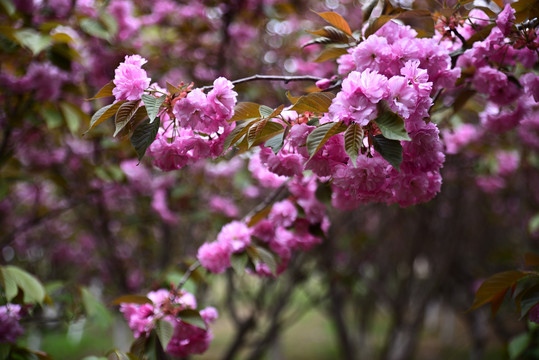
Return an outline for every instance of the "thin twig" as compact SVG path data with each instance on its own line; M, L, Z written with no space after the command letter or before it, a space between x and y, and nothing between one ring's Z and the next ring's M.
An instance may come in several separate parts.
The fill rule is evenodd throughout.
M281 185L262 202L260 203L247 214L243 218L244 220L248 219L252 217L277 200L281 194L286 188L289 181L290 180L287 180Z
M310 81L315 82L320 80L323 78L308 75L302 76L289 76L267 75L261 75L257 74L252 76L231 81L233 85L254 81L282 81L286 83L298 81ZM213 89L213 85L208 85L201 88L204 91Z
M180 291L181 289L185 284L191 275L197 268L201 266L201 264L197 259L187 270L186 272L178 284L176 288L176 291Z

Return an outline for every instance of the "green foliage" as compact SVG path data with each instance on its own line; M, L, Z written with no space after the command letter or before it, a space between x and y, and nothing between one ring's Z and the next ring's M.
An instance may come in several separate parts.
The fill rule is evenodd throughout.
M80 290L81 294L82 302L86 313L88 317L94 321L100 328L104 329L110 326L112 322L112 318L110 313L106 307L86 288L82 287Z
M383 112L374 120L378 126L383 135L386 139L395 140L411 140L406 130L405 131L404 121L399 115L391 111L387 110Z
M6 266L0 267L0 281L4 290L6 299L9 303L17 297L19 290L23 293L22 302L28 304L43 304L46 296L45 290L43 286L37 278L29 273L15 266L10 265Z
M169 343L172 338L174 332L174 328L172 324L168 321L161 319L162 320L157 320L156 324L155 331L160 342L163 348L164 348L165 350Z
M330 122L325 124L321 125L312 131L307 138L306 146L309 154L311 158L320 150L331 137L344 131L347 129L346 125L342 122Z
M111 117L116 114L121 105L127 101L118 101L118 102L105 106L97 111L92 117L90 122L90 126L86 133L103 122Z
M256 267L257 263L262 263L268 266L272 274L276 275L277 267L277 263L276 256L270 251L260 246L250 245L252 246L247 247L247 253L250 259Z
M143 122L143 123L136 127L130 140L137 154L139 162L143 157L147 149L155 139L157 135L160 123L161 122L155 122L151 123L147 120Z
M145 94L143 94L142 97L142 101L143 101L151 123L154 121L158 114L162 105L166 99L167 95L163 95L157 98L153 96Z
M189 324L200 328L204 330L208 330L207 329L206 325L200 314L197 310L189 309L184 309L178 313L179 318L184 322Z
M352 122L349 126L344 135L345 144L344 144L345 150L355 167L358 155L361 148L364 134L362 128L357 124Z
M295 111L299 114L304 112L323 113L327 113L334 97L336 96L332 93L326 92L315 92L299 97L290 110Z
M375 150L396 169L399 170L400 165L402 161L403 151L400 141L396 140L388 139L381 135L371 136L369 133L369 137L372 143Z

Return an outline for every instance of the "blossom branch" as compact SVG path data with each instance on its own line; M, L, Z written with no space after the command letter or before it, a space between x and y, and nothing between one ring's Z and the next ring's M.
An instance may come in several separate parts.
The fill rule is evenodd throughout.
M315 82L320 80L323 78L312 76L307 75L301 76L289 76L267 75L261 75L257 74L252 76L231 81L233 85L254 81L282 81L286 84L290 82L301 81L310 81ZM204 91L213 89L213 85L209 85L201 88Z
M197 259L187 270L178 284L176 288L176 291L179 291L185 284L193 272L196 271L197 268L201 266L200 262Z

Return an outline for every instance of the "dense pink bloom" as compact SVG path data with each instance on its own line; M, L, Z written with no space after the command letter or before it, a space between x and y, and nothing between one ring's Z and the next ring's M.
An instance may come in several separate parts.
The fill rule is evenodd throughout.
M281 201L274 204L269 215L268 214L268 219L273 222L277 226L288 227L292 225L296 219L298 215L297 209L291 201L286 199Z
M446 130L443 131L443 138L446 148L446 152L449 154L457 154L461 148L478 139L480 135L477 129L474 125L468 124L463 124L459 126L454 128L453 132Z
M167 201L167 192L163 189L158 189L153 193L152 204L151 202L152 209L158 213L162 219L164 221L170 224L178 224L178 216L171 211L168 206Z
M539 103L539 75L530 72L530 73L523 74L520 78L520 82L522 85L524 89L525 94L532 96L535 101L535 102Z
M259 154L262 164L266 166L268 170L278 175L287 176L300 175L303 170L303 160L301 156L297 154L293 153L289 153L285 150L281 150L278 154L274 154L270 148L262 148Z
M434 172L414 173L407 173L402 172L397 175L392 183L393 185L394 199L400 206L405 207L428 201L434 197L441 189L442 179L439 171Z
M229 120L234 115L234 107L236 104L237 93L231 89L235 86L230 81L223 77L219 77L214 81L212 90L208 94L207 98L208 106L212 109L217 121Z
M479 92L485 93L491 96L495 96L499 91L505 89L508 84L508 79L506 75L500 71L489 66L483 66L475 71L473 82L475 89Z
M518 151L498 151L496 154L496 158L498 166L497 169L498 174L502 176L507 176L515 172L519 165L520 161L520 157Z
M355 48L351 52L357 70L360 71L367 69L377 70L375 71L383 72L383 70L392 59L392 50L386 38L376 35L372 35L362 42Z
M387 87L387 78L377 72L368 69L361 73L356 71L351 72L346 79L343 80L342 89L333 100L332 104L329 109L330 118L336 121L344 121L347 125L353 122L365 127L377 114L375 105L381 98L385 96Z
M147 77L146 71L140 67L148 61L138 55L133 55L131 56L126 56L125 61L121 63L115 71L115 77L113 81L115 86L113 93L117 101L124 100L139 100L145 89L149 87L151 79Z
M108 12L114 17L118 24L118 39L122 41L127 39L135 34L138 30L140 26L140 22L138 18L133 17L133 4L131 1L123 0L112 0L108 8Z
M508 35L511 31L512 26L515 19L515 13L516 11L512 8L510 4L506 4L502 12L499 13L497 18L496 20L496 24L500 29L504 35Z
M179 120L181 126L188 129L195 129L205 131L208 127L209 129L208 133L214 132L218 129L219 123L213 124L212 118L207 113L208 101L205 93L200 89L195 89L188 93L186 97L176 102L173 109L174 116Z
M408 118L414 112L417 105L418 95L416 90L408 84L408 79L402 76L392 76L388 82L388 91L389 97L388 101L390 108L404 118Z
M209 204L210 210L216 213L221 213L228 217L236 217L239 215L239 211L237 207L234 203L232 199L225 197L214 195L210 199Z
M517 103L517 108L513 110L501 107L493 103L488 103L484 111L480 115L481 124L491 131L499 133L507 132L515 127L521 121L523 114L523 109L521 105Z
M134 333L135 338L138 338L143 335L147 335L155 326L154 322L155 318L154 307L152 304L142 304L142 305L127 303L122 303L120 306L120 312L122 312L127 321L130 328Z
M181 311L187 309L197 309L197 303L195 297L190 293L183 291L178 294L165 289L149 292L146 297L153 303L142 304L122 303L120 309L127 321L130 328L134 333L135 337L148 336L155 327L158 320L167 321L173 325L174 329L173 335L165 351L174 356L185 357L191 354L201 354L207 350L210 342L213 337L209 329L204 329L185 323L181 319L176 317L176 311ZM217 310L212 307L207 307L199 312L206 326L207 327L217 319L218 315Z
M257 180L262 186L272 188L276 188L280 186L285 180L286 182L286 177L278 175L268 170L262 163L259 153L257 153L252 155L249 164L248 168L253 178Z
M518 133L524 144L536 150L539 150L539 111L536 110L530 114L524 117L518 129Z
M0 343L14 343L17 339L20 336L24 333L24 329L22 327L19 322L21 317L21 306L16 304L8 304L0 306Z
M411 173L414 172L419 172L436 171L441 168L445 159L445 156L442 151L443 150L443 146L439 138L439 133L438 128L432 123L427 124L421 129L410 134L412 141L406 141L402 143L403 147L403 161L401 165L401 170Z
M221 243L226 244L232 249L232 252L239 252L244 250L251 242L251 231L244 222L237 221L233 221L223 227L217 237L217 242Z
M495 175L490 176L480 176L476 177L476 183L480 189L487 193L494 193L502 189L506 186L506 182L502 177Z
M233 249L230 243L225 242L221 242L215 241L216 242L207 243L203 244L198 250L197 257L203 267L214 273L221 273L231 266L230 261L230 257L232 253Z

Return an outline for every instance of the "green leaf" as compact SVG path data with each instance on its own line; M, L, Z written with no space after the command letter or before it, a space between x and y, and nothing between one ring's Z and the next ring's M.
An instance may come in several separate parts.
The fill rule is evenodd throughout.
M9 303L13 298L15 298L18 292L17 283L16 283L14 278L12 278L9 274L4 274L4 273L3 269L0 269L0 280L2 281L2 285L4 289L6 299Z
M155 139L157 135L160 124L159 120L149 124L149 120L147 120L136 127L130 140L138 156L139 162L143 157L147 149Z
M530 234L534 234L539 231L539 213L537 213L529 220L528 225L528 230Z
M146 304L152 304L151 300L145 296L137 295L125 295L117 298L113 300L112 305L119 305L123 303L128 303L141 304L139 305Z
M252 227L267 217L270 212L272 208L272 205L268 205L261 210L254 214L249 220L247 224L248 227Z
M249 102L240 102L235 106L234 111L234 115L229 121L231 122L250 119L259 118L260 114L259 109L260 105L255 103Z
M260 116L265 118L271 116L272 112L273 114L273 109L269 107L264 105L260 105L259 110L259 112Z
M320 150L331 137L337 134L346 130L346 125L342 122L331 122L322 125L318 127L311 132L307 138L306 144L308 152L311 158Z
M395 140L411 140L411 139L405 129L404 122L402 118L394 112L390 111L384 111L374 120L378 126L382 133L386 139Z
M110 35L107 29L98 21L94 19L90 18L85 18L79 21L80 26L83 31L89 35L105 40L110 41Z
M536 284L524 290L519 302L520 308L521 318L525 317L529 312L535 305L539 304L539 284Z
M10 351L11 353L12 344L6 343L0 343L0 360L7 360L9 359Z
M108 105L100 109L92 116L89 129L84 133L86 133L109 118L115 114L119 108L126 101L119 101L115 103Z
M111 81L102 87L92 98L86 99L87 101L96 99L98 98L109 97L113 96L112 90L115 88L115 85L112 80Z
M257 137L265 127L269 120L267 119L263 119L250 127L247 133L248 148L250 148L257 139Z
M147 117L147 112L145 107L141 105L136 111L134 115L131 120L127 123L125 125L116 135L117 137L122 138L123 138L131 134L135 128L139 126Z
M167 91L171 96L176 94L177 93L181 91L182 90L168 82L166 82L166 85Z
M33 55L37 55L51 44L51 40L50 36L44 35L37 31L32 29L24 29L15 32L14 35L18 42L23 46L31 50Z
M352 33L349 25L344 18L340 15L334 12L323 12L321 13L317 13L317 14L329 23L346 34L352 37Z
M44 118L48 128L51 129L57 128L62 125L63 120L61 114L56 108L52 107L45 107L41 112Z
M128 101L122 104L119 108L116 114L115 119L115 131L113 135L115 137L133 118L139 107L140 101L136 100Z
M356 123L352 123L345 132L344 137L345 142L344 143L345 150L348 155L352 161L354 168L356 165L356 161L360 150L362 145L363 137L364 133L361 127Z
M233 145L245 135L248 131L250 127L260 119L254 119L252 120L248 120L240 124L236 124L236 126L227 137L225 140L223 148L223 154Z
M79 109L73 105L68 103L63 102L59 104L63 114L66 121L67 126L72 134L76 134L79 131L82 119L81 113Z
M511 340L508 346L509 359L513 360L519 358L524 352L528 347L531 341L530 334L526 333L522 333Z
M306 111L310 112L325 113L329 111L329 106L331 105L332 101L335 96L333 93L325 92L314 92L301 97L297 101L294 105L290 110L296 111L299 115L300 114Z
M284 132L280 132L282 133L276 135L265 142L265 146L268 147L272 148L273 152L276 154L278 153L284 144Z
M302 48L315 44L331 44L335 43L334 41L328 38L324 37L321 37L314 39L302 45Z
M130 357L126 354L116 349L110 351L106 354L107 356L106 360L130 360Z
M5 13L9 16L11 16L15 13L16 9L15 6L11 0L0 0L0 4L4 9ZM2 359L1 356L0 354L0 359Z
M155 331L163 349L166 349L174 333L174 329L173 325L169 322L165 320L159 320L156 322L156 326Z
M195 310L191 309L186 309L179 312L178 315L182 321L191 325L198 327L202 329L207 330L207 329L206 325L199 312Z
M158 98L156 98L153 96L145 94L143 94L141 98L146 108L148 116L151 124L157 116L159 112L161 105L163 104L166 99L166 95L163 95Z
M9 265L1 268L2 276L6 290L6 296L10 302L14 298L13 291L13 281L24 293L24 303L35 303L42 304L45 298L45 291L43 286L36 277L25 271L17 267ZM8 286L9 288L9 297L8 294Z
M477 291L475 295L474 303L469 310L473 310L487 303L491 302L494 297L502 292L505 292L523 278L529 274L521 271L512 270L514 271L508 271L495 274L484 281Z
M104 329L111 325L112 321L112 317L107 309L98 299L94 297L88 289L84 287L81 288L82 301L85 311L88 317L93 321L102 329Z
M372 142L375 150L387 161L396 169L399 170L400 165L402 161L402 157L403 149L400 141L396 140L387 139L382 135L377 135L372 138Z
M297 103L297 101L302 97L300 96L296 97L292 96L290 92L288 91L287 90L286 95L289 100L293 105Z
M276 275L277 269L277 262L275 258L275 255L266 249L262 247L257 246L255 247L258 253L258 255L261 261L268 266L268 267L271 271L273 275Z
M332 26L325 26L324 28L314 31L307 31L308 33L319 36L327 38L332 40L332 42L337 43L345 44L349 42L352 38L350 37L342 31Z
M231 257L231 265L234 270L238 275L242 275L245 271L245 269L249 260L249 259L248 255L244 252L240 253L234 254Z

